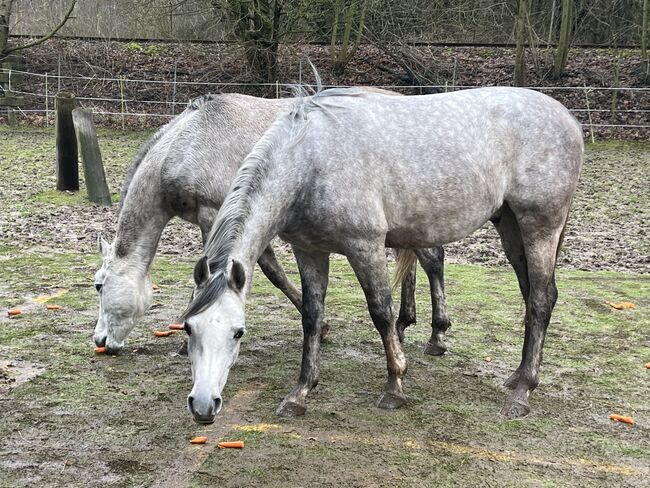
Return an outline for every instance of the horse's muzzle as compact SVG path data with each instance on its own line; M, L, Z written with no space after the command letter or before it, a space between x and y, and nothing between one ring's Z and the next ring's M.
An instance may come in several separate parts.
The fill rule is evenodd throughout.
M211 401L201 401L190 395L187 401L189 411L191 412L196 423L203 424L210 424L214 423L216 416L221 409L222 401L220 397L211 398Z

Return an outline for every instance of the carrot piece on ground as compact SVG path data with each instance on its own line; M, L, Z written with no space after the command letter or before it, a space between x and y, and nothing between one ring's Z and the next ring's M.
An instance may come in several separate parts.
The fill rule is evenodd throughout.
M171 330L184 330L184 324L176 323L171 323L173 324L169 324L168 327Z
M152 288L155 292L155 290L160 290L160 287L158 285L154 284L152 284Z
M19 315L23 312L19 309L8 309L7 312L8 316L14 316Z
M240 449L244 448L244 441L223 441L225 442L220 442L218 443L218 447L222 449L225 448L233 448Z
M616 421L634 425L635 423L634 419L632 417L619 415L615 414L611 414L610 413L609 418Z
M207 442L208 438L204 436L197 436L199 437L195 437L189 441L191 442L189 443L196 444L204 444Z
M99 354L104 353L106 352L106 348L104 347L95 347L94 352Z
M63 308L61 305L53 304L47 304L46 306L47 310L59 310Z
M650 369L650 362L649 362L645 364L645 368L648 369Z
M167 337L172 335L176 333L176 331L174 330L163 331L155 330L154 332L154 336L159 337Z
M625 302L615 303L608 301L604 302L613 308L614 308L618 310L627 309L632 309L636 307L637 306L633 303L629 302Z

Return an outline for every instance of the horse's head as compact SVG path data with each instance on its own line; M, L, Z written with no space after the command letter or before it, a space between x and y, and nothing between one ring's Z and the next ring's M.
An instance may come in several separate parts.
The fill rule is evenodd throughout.
M245 273L241 263L232 261L226 272L219 272L211 275L205 256L197 264L194 271L194 278L196 286L194 299L185 313L185 329L188 335L188 354L191 362L193 382L193 387L188 397L188 407L197 423L206 424L212 423L222 406L221 394L227 380L229 371L239 355L240 341L245 331L245 301L244 297Z
M99 250L102 256L102 266L95 276L95 287L99 295L99 316L95 329L93 339L97 346L105 346L108 353L114 354L119 352L124 346L125 339L134 327L136 321L150 306L152 299L152 289L150 276L147 272L144 276L139 270L116 258L113 246L99 236L98 241Z

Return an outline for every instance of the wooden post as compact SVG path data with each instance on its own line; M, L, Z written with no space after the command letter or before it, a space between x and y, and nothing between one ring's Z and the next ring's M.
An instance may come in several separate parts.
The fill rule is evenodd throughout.
M92 111L80 108L77 108L72 111L72 115L79 149L83 165L85 182L89 200L92 202L107 206L111 205L111 196L106 181L99 144L98 145L96 130L93 122Z
M55 103L56 117L55 127L56 131L57 173L57 190L64 191L79 191L78 156L77 144L72 117L72 110L75 108L76 100L73 93L61 92L56 95Z

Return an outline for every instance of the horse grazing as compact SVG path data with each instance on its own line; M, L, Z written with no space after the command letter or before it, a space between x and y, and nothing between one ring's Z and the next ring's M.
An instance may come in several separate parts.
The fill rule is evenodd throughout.
M256 259L276 234L291 244L300 269L303 297L303 354L299 380L277 408L278 415L300 415L306 411L306 395L319 382L320 336L328 280L328 255L333 252L346 255L363 289L372 321L381 335L387 359L388 380L376 406L396 409L407 401L401 385L407 366L397 333L384 246L415 250L460 240L490 220L499 232L504 250L515 271L526 306L522 362L505 384L512 389L501 412L506 417L519 417L529 413L528 393L537 386L544 338L557 295L553 272L583 160L583 139L580 125L562 104L538 92L515 88L483 88L428 96L394 97L352 89L330 89L297 103L293 110L279 117L252 150L236 176L206 243L206 255L196 264L194 276L199 291L183 315L189 337L189 354L192 365L193 387L188 398L189 409L198 423L212 423L221 406L221 393L246 328L244 306ZM401 259L398 264L401 270L411 259Z
M156 133L140 150L132 162L123 185L116 236L112 245L99 236L98 246L103 259L102 267L95 275L95 284L100 300L99 315L94 334L94 341L99 346L105 346L110 353L117 353L140 316L149 308L152 298L149 270L163 230L172 217L178 217L200 226L204 244L214 220L241 163L257 141L280 113L289 109L296 100L292 99L273 100L235 94L205 96L192 101L184 111ZM446 349L442 337L449 324L444 296L442 249L423 249L418 252L431 283L433 307L432 339L426 349L431 354L441 354ZM288 279L276 259L271 246L266 246L258 259L261 269L273 284L282 291L300 311L302 304L301 294ZM414 268L405 279L400 326L401 330L415 321Z

